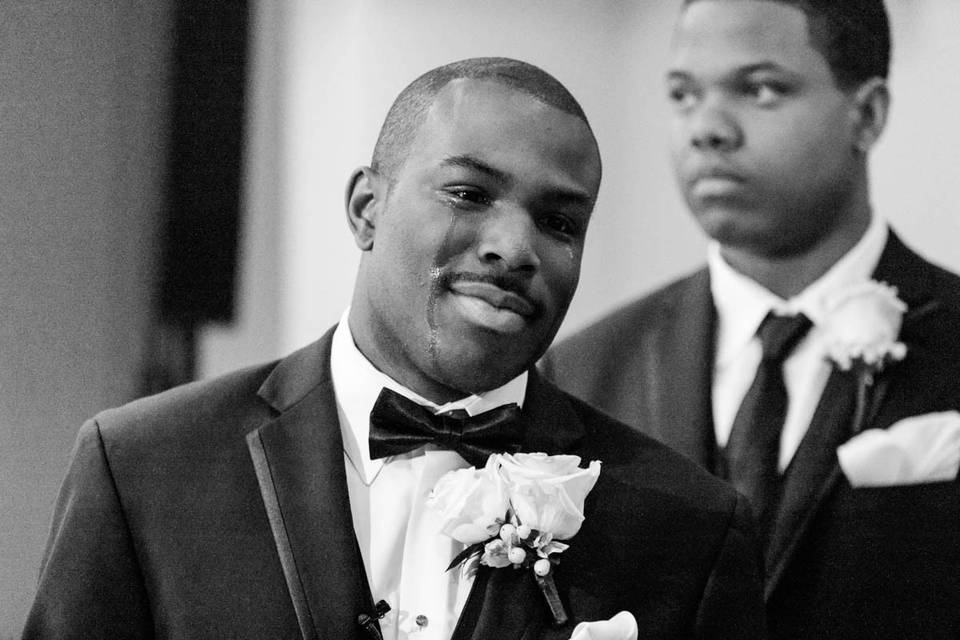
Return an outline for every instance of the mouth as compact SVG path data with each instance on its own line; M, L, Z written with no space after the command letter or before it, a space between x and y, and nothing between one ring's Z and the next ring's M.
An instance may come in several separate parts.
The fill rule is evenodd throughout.
M701 181L715 180L719 181L744 182L746 179L742 173L732 168L721 165L702 165L693 168L689 173L688 181L693 183Z
M447 285L462 314L471 322L485 328L502 333L515 333L523 330L536 314L537 309L535 304L522 295L485 280L465 279L455 279Z
M698 167L688 174L687 183L693 194L701 198L718 197L726 196L738 191L746 181L746 177L738 171L722 166L711 165Z

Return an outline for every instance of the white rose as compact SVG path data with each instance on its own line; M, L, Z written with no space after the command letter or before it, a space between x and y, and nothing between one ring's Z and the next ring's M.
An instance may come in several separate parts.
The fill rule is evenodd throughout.
M897 361L905 356L906 346L896 341L902 324L902 316L906 309L906 304L898 298L896 289L883 283L868 281L850 288L834 299L828 307L821 327L825 334L829 356L844 370L849 369L852 360L860 358L868 365L882 364L887 357Z
M523 524L542 532L548 532L557 540L571 539L579 530L584 518L583 509L585 498L594 485L600 473L600 461L593 461L586 470L579 467L580 457L567 455L551 456L540 453L530 454L503 454L498 456L501 473L506 480L509 498L518 521Z
M497 533L509 507L509 502L504 480L497 471L497 460L492 455L484 468L478 469L473 467L451 471L442 476L428 498L427 505L439 514L443 522L441 528L442 532L458 541L468 545L487 540Z
M541 452L531 453L503 454L498 456L499 463L504 473L533 479L540 478L551 478L572 473L578 470L581 458L575 455L549 455Z

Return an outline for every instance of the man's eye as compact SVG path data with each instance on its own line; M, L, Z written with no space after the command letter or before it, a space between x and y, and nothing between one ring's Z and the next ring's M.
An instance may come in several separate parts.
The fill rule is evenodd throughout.
M695 101L696 97L695 93L687 87L682 85L668 86L668 99L675 107L680 108L689 107Z
M486 193L481 190L475 188L456 187L445 190L447 194L456 201L472 205L486 205L490 203L490 200Z
M566 216L556 214L552 214L541 217L541 224L546 228L553 232L569 236L573 236L578 234L579 227L576 223Z
M744 92L756 103L762 106L772 105L778 101L786 92L785 88L776 83L766 81L748 82L744 88Z

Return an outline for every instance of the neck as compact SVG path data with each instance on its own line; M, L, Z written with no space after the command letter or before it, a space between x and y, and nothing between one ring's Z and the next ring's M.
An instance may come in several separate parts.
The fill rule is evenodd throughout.
M860 214L850 217L849 222L838 226L827 236L821 239L807 250L786 254L759 254L747 248L721 246L721 254L731 267L755 281L782 299L788 299L800 293L823 275L860 241L870 224L870 209L865 206Z
M355 347L374 368L423 398L439 405L461 399L471 393L447 386L430 376L409 359L402 349L391 347L403 344L397 336L377 336L373 325L365 319L372 314L365 305L365 300L355 293L351 305L348 323Z

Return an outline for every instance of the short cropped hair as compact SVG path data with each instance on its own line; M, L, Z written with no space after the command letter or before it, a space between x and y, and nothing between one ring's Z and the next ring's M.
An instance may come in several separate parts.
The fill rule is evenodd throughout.
M837 86L846 91L873 77L888 78L891 54L891 37L888 17L883 0L765 0L793 7L803 11L808 21L811 45L823 55L829 66ZM700 0L684 0L684 8Z
M388 178L391 183L405 160L414 139L437 95L450 81L462 78L491 80L525 93L548 105L575 116L589 126L587 118L580 105L567 89L555 78L540 68L528 63L508 58L496 57L483 57L461 60L428 71L409 84L397 97L389 110L381 129L374 149L371 168Z

